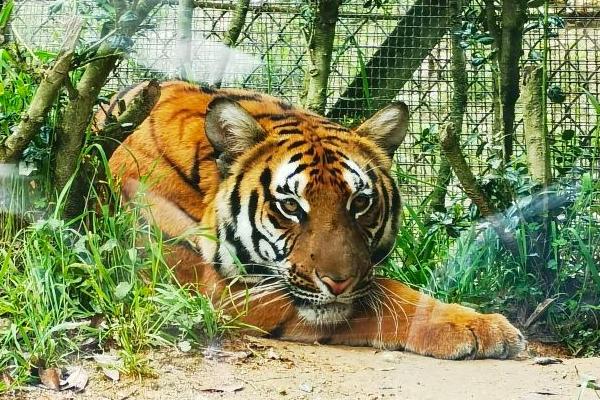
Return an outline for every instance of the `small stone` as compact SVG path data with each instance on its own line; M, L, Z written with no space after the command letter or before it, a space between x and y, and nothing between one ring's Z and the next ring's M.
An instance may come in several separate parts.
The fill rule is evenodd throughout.
M314 388L311 384L304 382L306 383L302 383L299 387L300 390L307 393L312 393L314 389Z

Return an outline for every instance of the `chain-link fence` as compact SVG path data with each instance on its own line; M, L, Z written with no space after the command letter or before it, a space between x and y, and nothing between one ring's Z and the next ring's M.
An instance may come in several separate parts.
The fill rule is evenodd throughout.
M387 0L382 4L361 0L350 0L343 3L337 23L326 111L338 116L359 114L362 110L344 97L352 86L364 82L365 69L374 57L379 57L377 66L385 77L377 82L381 87L358 87L360 95L369 96L368 92L387 87L400 87L396 97L406 102L412 111L410 137L398 152L400 168L412 179L403 180L403 190L408 203L416 204L427 196L434 181L439 161L437 138L441 124L448 118L452 99L450 5L445 1ZM592 100L599 94L600 44L600 4L595 0L571 0L530 9L524 42L523 64L537 64L546 59L548 75L548 118L555 171L565 172L577 166L590 170L600 147L597 116ZM232 51L222 44L237 4L233 0L195 1L192 35L194 79L231 86L245 86L274 94L298 103L306 74L311 72L307 54L308 29L311 22L310 5L305 1L286 0L252 3L236 47ZM468 102L462 133L462 147L478 173L484 173L489 166L493 149L495 87L498 77L493 63L483 62L478 55L486 43L467 47ZM177 35L177 1L166 1L151 17L150 27L137 36L131 56L121 64L109 87L115 89L151 76L169 77L177 71L178 50ZM61 44L61 28L64 15L74 11L67 1L61 9L49 11L58 3L52 0L19 1L13 24L16 40L29 47L55 51ZM397 42L405 47L402 53L385 53L380 50L391 38L414 35ZM515 154L522 155L520 109L517 104L517 138ZM91 28L86 41L98 40ZM93 24L94 10L90 10L89 19ZM420 6L420 14L415 17L415 6Z

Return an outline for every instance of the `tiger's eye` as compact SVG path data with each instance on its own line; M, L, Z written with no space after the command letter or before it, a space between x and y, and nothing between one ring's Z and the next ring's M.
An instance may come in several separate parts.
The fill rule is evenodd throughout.
M290 214L296 214L300 209L298 202L292 199L286 199L281 202L281 205L284 211Z
M360 194L354 198L351 205L353 213L357 213L363 211L369 206L370 201L369 197L363 194Z

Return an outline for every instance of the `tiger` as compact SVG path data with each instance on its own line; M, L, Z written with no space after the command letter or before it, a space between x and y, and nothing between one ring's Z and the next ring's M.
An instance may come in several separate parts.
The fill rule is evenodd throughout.
M169 81L160 84L160 98L144 121L118 146L108 162L126 203L140 195L147 204L147 216L168 238L187 238L165 250L165 258L179 284L193 286L228 313L239 312L244 326L254 327L253 334L276 339L313 343L364 346L404 351L445 359L513 358L527 347L525 337L501 314L483 314L459 304L447 304L395 280L384 278L376 270L393 251L401 221L401 200L398 186L391 173L394 154L408 132L409 108L402 102L393 102L352 130L317 114L266 94L243 89L207 87L181 81ZM142 83L125 92L99 110L96 119L99 127L119 112L114 103L131 101L148 83Z

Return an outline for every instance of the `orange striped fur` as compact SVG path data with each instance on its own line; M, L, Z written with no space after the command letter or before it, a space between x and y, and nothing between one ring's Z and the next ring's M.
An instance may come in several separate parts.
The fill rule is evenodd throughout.
M243 320L272 336L292 340L403 349L440 358L507 358L524 349L525 339L501 314L485 315L455 304L445 304L395 281L377 277L374 269L392 251L399 224L400 200L395 181L390 174L393 153L406 134L408 113L405 104L391 104L353 131L273 97L245 90L204 88L181 82L162 83L160 100L145 121L129 136L110 158L110 168L121 183L126 200L139 193L150 205L147 215L170 237L186 236L189 245L173 246L166 256L180 282L194 284L232 313L242 308L248 294L249 310ZM114 106L106 106L98 113L97 122L101 127L105 113L116 113ZM126 103L142 88L142 84L121 95ZM220 295L228 284L234 295L223 301Z

